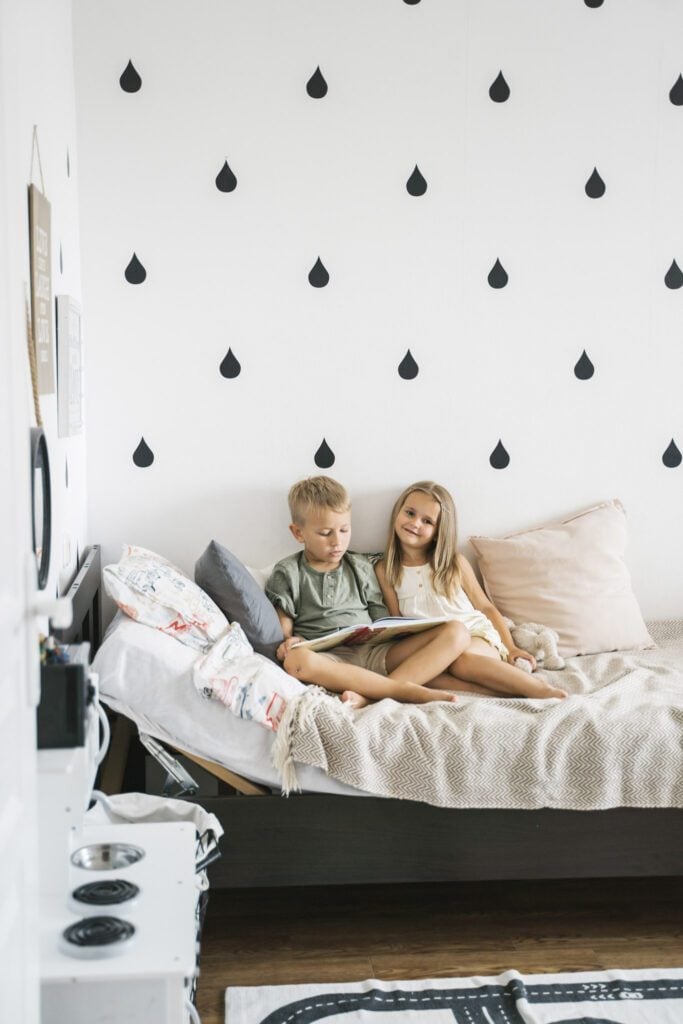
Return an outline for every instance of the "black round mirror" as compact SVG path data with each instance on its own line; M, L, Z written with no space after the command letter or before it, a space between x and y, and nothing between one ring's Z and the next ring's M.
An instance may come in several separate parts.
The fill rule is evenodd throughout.
M46 439L43 428L31 428L31 482L32 504L32 542L38 565L38 586L41 590L46 587L49 573L51 546L51 495L49 463Z

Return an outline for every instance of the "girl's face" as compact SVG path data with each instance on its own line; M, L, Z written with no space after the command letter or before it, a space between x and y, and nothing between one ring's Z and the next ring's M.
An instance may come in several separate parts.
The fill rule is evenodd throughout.
M417 491L410 493L399 510L394 523L395 532L400 543L403 548L414 552L426 552L432 547L435 540L440 514L440 507L438 503L423 492Z

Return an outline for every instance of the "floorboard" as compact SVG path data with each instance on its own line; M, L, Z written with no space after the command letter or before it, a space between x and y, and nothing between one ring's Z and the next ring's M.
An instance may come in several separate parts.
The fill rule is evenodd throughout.
M227 986L355 981L367 978L398 979L495 974L512 967L530 973L649 967L683 967L683 878L424 885L223 891L212 892L204 929L197 1005L203 1024L224 1024L223 993Z

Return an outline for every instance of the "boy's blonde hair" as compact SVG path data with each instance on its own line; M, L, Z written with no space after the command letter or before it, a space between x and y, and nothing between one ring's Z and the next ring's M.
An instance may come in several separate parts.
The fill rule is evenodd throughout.
M384 559L385 575L389 584L396 588L401 581L403 570L401 562L401 545L394 528L396 517L411 493L419 492L424 494L439 505L440 512L433 544L429 554L429 559L433 572L433 583L435 591L446 598L453 598L460 586L461 576L457 553L457 517L454 502L449 492L442 486L432 481L419 481L406 488L398 498L392 510L388 537Z
M340 513L350 510L351 504L347 491L342 485L330 477L322 476L306 478L294 484L291 488L288 495L288 501L292 522L299 526L304 525L306 513L313 509L327 509Z

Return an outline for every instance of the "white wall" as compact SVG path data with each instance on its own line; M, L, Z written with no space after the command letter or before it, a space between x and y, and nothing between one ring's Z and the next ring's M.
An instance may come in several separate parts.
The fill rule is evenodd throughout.
M293 480L318 471L313 457L324 437L337 457L328 472L345 482L354 496L356 548L381 547L391 500L412 479L433 476L454 491L462 533L507 533L618 495L630 513L630 563L644 613L650 617L680 614L683 607L683 468L665 467L661 457L673 437L683 451L683 291L666 288L663 278L675 258L683 267L683 108L670 103L669 91L682 71L683 5L661 0L623 0L590 10L582 0L426 0L413 6L396 0L209 0L192 5L176 0L75 0L75 45L89 377L89 505L92 536L114 560L123 540L152 547L188 569L212 536L253 564L264 564L290 549L285 494ZM139 92L123 92L118 79L130 59L143 79ZM319 65L330 89L324 99L312 99L304 86ZM501 69L512 91L508 102L493 103L487 91ZM134 251L148 272L144 284L128 284L123 275ZM312 288L306 276L319 256L331 274L327 288ZM416 163L429 183L425 196L409 196L405 184ZM602 199L589 199L583 188L595 166L608 186ZM213 181L226 160L238 179L234 192L219 192ZM414 380L401 380L396 369L409 348L421 370ZM131 458L142 436L155 454L152 466L140 469ZM486 277L498 258L510 276L507 288L492 289ZM229 348L242 366L238 378L225 379L218 369ZM585 348L596 369L591 380L578 380L573 369ZM488 459L500 439L511 457L507 469L494 469Z
M26 343L25 300L30 282L27 190L31 181L42 189L37 151L32 161L32 133L36 124L45 193L51 205L51 262L53 299L56 294L68 294L81 303L80 246L78 218L76 117L72 44L71 0L3 0L3 41L2 86L7 122L3 151L7 185L5 198L9 249L12 254L8 291L13 338L2 338L2 346L14 346L16 380L25 409L26 437L22 445L27 465L29 458L28 424L34 424ZM69 438L58 438L57 393L40 395L41 414L47 439L51 473L52 507L52 554L46 591L50 594L63 590L77 570L77 554L83 552L86 542L85 434ZM22 486L29 478L27 471L25 479L6 482L7 486ZM56 327L53 319L53 353L56 368ZM26 520L30 519L30 500L27 494Z

